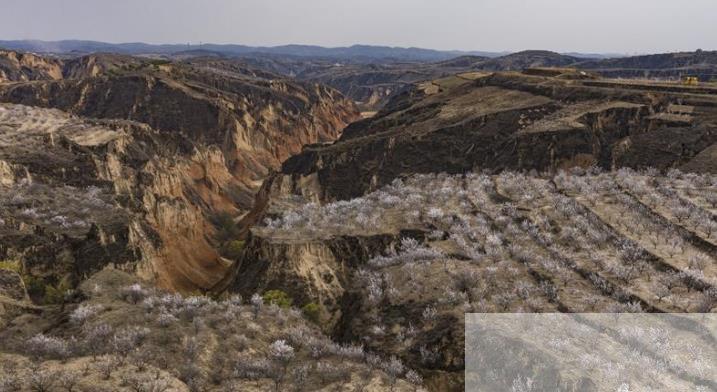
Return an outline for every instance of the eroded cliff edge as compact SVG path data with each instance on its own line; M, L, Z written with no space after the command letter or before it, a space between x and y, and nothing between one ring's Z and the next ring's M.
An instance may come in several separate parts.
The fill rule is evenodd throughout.
M15 80L0 85L0 101L16 103L2 106L0 125L0 170L5 204L0 257L20 261L45 284L58 285L72 283L107 264L121 265L164 287L186 291L208 289L222 277L230 261L220 257L213 236L216 228L209 222L220 212L237 218L251 207L255 193L265 176L290 155L299 152L304 144L323 143L337 139L345 125L359 116L353 104L331 89L310 83L297 83L227 63L174 63L111 55L95 55L64 62L46 59L47 64L61 67L61 74L36 74L30 78L14 72ZM98 205L82 205L90 200Z

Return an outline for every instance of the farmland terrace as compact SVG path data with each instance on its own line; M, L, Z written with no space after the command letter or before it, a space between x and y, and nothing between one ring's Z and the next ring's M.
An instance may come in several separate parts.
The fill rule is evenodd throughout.
M321 303L323 325L340 340L360 342L370 350L401 357L409 366L423 369L429 385L436 390L460 388L463 365L463 313L476 312L709 312L717 303L717 176L693 174L672 170L666 176L653 169L642 171L623 169L613 172L576 169L550 176L527 175L506 171L499 175L472 173L458 175L430 174L408 176L359 198L318 205L309 197L287 196L281 211L268 212L264 223L253 229L229 290L244 294L281 287L300 304Z
M608 170L622 167L667 169L676 167L699 172L716 172L715 160L705 159L717 142L717 88L668 85L662 83L607 81L583 72L568 70L555 76L539 76L514 72L502 72L445 78L417 85L414 89L395 98L373 117L352 123L336 143L311 146L286 161L275 181L290 181L313 178L314 191L321 200L329 201L356 197L387 184L395 178L416 173L461 173L473 170L522 170L553 171L563 168L596 166Z

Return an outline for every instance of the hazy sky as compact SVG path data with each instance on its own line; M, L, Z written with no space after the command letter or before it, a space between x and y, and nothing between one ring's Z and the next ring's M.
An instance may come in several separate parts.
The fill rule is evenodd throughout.
M113 42L184 43L190 42L237 43L250 45L313 44L325 46L344 46L358 43L448 49L511 51L526 49L546 49L560 51L639 53L697 49L717 49L717 0L61 0L0 0L0 39L83 39Z

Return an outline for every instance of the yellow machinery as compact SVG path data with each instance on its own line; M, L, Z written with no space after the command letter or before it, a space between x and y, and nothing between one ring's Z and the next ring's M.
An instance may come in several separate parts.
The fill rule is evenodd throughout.
M682 83L685 85L697 85L699 84L699 80L698 77L694 76L684 76L682 79Z

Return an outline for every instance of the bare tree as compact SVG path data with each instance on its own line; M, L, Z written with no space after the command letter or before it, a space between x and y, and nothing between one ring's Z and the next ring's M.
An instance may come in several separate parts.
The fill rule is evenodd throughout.
M250 301L252 308L254 319L257 319L260 311L263 306L263 300L261 296L257 293L254 293L251 298Z
M63 388L67 392L74 392L82 376L77 372L73 370L63 370L59 372L58 381L58 385Z
M671 292L669 288L663 284L658 284L654 291L656 296L660 302L665 298L671 295Z
M57 373L48 369L37 367L33 368L29 373L28 382L30 387L32 391L37 392L47 392L51 391L53 386L57 383L58 374Z
M114 335L110 341L110 345L114 353L118 355L120 364L123 364L128 355L137 347L140 345L145 336L149 333L149 329L136 327L134 328L127 328L120 331Z
M70 353L70 349L67 342L63 339L42 334L37 334L28 340L25 345L26 352L30 355L33 360L38 361L42 358L59 359L65 359Z
M422 376L415 371L413 370L409 370L406 374L405 376L407 381L414 385L414 391L417 391L419 387L423 384L423 380Z
M122 289L120 293L121 298L132 304L136 304L142 300L148 295L148 291L144 289L138 284L133 284Z
M111 375L118 363L117 359L113 356L109 355L105 355L95 362L95 367L102 377L106 380L110 379Z
M87 327L83 328L84 338L82 342L91 355L96 359L96 356L105 352L114 330L107 324L103 323L92 327Z
M405 367L401 361L401 360L394 356L392 356L382 367L383 369L389 377L391 388L392 391L395 386L397 379L402 376L405 371Z
M19 368L16 362L12 361L4 361L0 365L0 390L4 391L13 392L22 390L23 386L25 383L25 373L24 369Z

